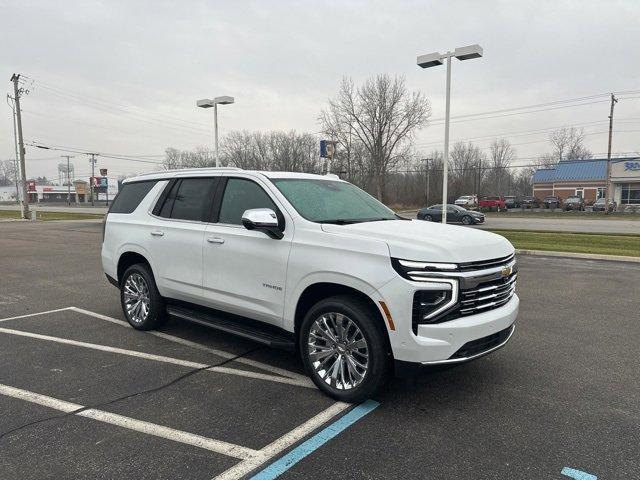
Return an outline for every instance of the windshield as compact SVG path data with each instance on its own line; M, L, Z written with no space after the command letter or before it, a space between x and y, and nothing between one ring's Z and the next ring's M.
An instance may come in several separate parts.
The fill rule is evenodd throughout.
M365 192L350 183L332 180L316 179L298 179L271 179L276 186L302 217L310 221L322 223L336 223L341 224L385 220L393 220L398 218L394 212Z

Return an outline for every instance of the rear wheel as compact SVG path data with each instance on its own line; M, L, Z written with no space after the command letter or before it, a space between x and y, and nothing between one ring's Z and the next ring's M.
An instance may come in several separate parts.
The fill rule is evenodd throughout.
M124 315L131 326L139 330L148 330L156 328L166 321L166 314L164 302L158 291L152 274L148 265L142 263L133 265L127 268L123 275L120 283L121 287L121 303Z
M390 365L388 351L377 313L365 302L352 296L335 296L321 301L311 308L305 316L300 329L300 351L305 368L316 386L326 394L338 400L348 402L361 402L373 396L387 379Z

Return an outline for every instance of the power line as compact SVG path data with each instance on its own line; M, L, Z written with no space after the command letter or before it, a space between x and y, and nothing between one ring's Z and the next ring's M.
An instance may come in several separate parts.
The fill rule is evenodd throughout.
M39 81L35 84L51 95L66 100L70 100L85 106L90 107L111 114L131 117L132 119L143 123L147 123L181 129L191 133L206 134L210 134L210 131L205 124L189 121L165 114L159 113L150 114L146 113L139 113L131 110L131 108L139 110L139 108L131 105L125 106L108 101L98 99L94 97L88 98L54 87L48 86ZM164 120L157 117L164 117Z
M461 119L479 116L490 115L500 113L506 113L521 110L527 110L549 106L551 107L570 103L581 102L598 98L608 97L611 94L607 92L583 97L579 97L529 105L482 112L452 116L451 119ZM640 93L640 90L631 90L627 91L614 92L619 95L626 94L633 94ZM593 103L600 103L601 101L598 102L582 103L575 105L564 105L562 108L574 106L587 105ZM443 121L443 118L437 118L432 120L435 122ZM624 97L627 98L640 98L640 97ZM542 110L535 110L538 111L546 111L546 109ZM531 113L529 112L521 112L524 113Z
M86 149L82 149L75 147L68 147L60 145L48 145L41 142L31 141L28 146L50 150L74 153L85 154L89 155L96 152ZM100 157L123 160L141 163L161 165L163 161L156 161L144 159L145 158L132 157L125 155L121 155L104 153L100 153Z

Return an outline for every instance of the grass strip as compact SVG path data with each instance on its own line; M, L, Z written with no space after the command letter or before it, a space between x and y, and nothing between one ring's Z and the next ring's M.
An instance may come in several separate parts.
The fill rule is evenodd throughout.
M543 232L523 230L501 230L492 229L489 230L506 238L518 249L597 254L640 257L640 235L629 235L578 233L550 232Z

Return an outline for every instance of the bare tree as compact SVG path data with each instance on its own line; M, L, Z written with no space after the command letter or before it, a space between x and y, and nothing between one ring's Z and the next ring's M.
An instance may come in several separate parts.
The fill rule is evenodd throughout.
M553 150L551 154L557 161L564 160L571 160L588 159L592 157L592 153L584 146L584 130L572 127L559 129L551 133L549 138Z
M197 168L215 166L215 154L211 149L201 146L192 151L181 151L174 148L170 147L165 150L165 158L162 163L163 168L168 170L182 168Z
M329 101L329 107L321 113L319 120L325 133L333 136L344 147L351 149L350 142L345 141L345 136L353 135L365 148L374 180L376 195L379 200L383 198L387 173L405 156L407 144L411 144L415 132L426 125L431 112L429 101L419 92L407 92L404 77L393 77L383 74L367 79L361 87L356 87L350 78L343 79L336 97Z
M507 139L496 139L491 144L489 150L489 162L486 178L486 187L493 193L502 194L511 182L511 175L509 168L515 156L515 151Z
M0 161L0 186L14 185L16 177L17 172L16 165L14 160L8 160L4 161Z
M461 195L477 194L481 189L481 185L483 181L486 164L486 159L484 154L480 148L472 143L459 142L454 144L450 154L450 187L449 192L454 197Z

